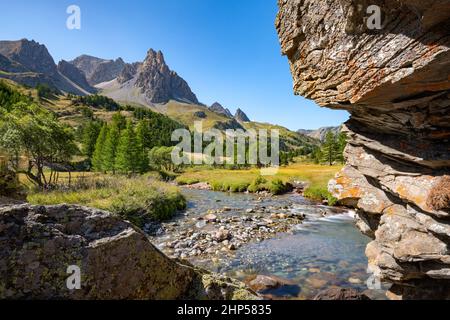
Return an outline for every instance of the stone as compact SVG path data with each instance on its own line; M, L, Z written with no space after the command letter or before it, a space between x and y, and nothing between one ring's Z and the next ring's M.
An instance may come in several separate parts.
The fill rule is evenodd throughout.
M361 293L354 289L340 288L331 288L326 290L322 291L318 294L316 296L313 300L329 300L327 301L336 300L371 300L365 294Z
M448 77L450 66L450 12L447 1L383 0L327 0L318 2L314 0L294 1L278 0L279 10L276 25L283 54L288 57L296 94L312 99L320 106L348 111L351 116L342 128L349 141L344 153L346 165L329 185L329 190L341 204L357 209L357 226L373 240L366 249L370 270L381 280L395 284L388 295L393 299L444 298L450 285L448 274L450 267L449 177L450 173L450 81ZM379 6L383 12L383 25L381 29L368 29L366 10L369 4ZM435 288L435 295L430 293L431 286Z
M275 276L269 275L271 276L263 275L258 275L249 279L247 282L250 288L257 292L263 292L268 290L275 289L279 288L283 286L291 286L296 284L292 282L292 281Z
M209 214L205 216L204 219L205 221L210 222L215 222L217 220L217 216L214 214Z
M231 233L227 230L218 230L214 235L213 237L215 241L221 242L232 239L231 238Z
M138 300L161 299L218 299L216 287L220 287L227 292L221 298L244 299L259 299L240 282L203 271L167 257L152 245L144 233L131 224L108 212L79 206L66 205L50 206L33 206L25 204L0 208L0 299L63 299L76 300L131 299ZM66 272L69 266L78 266L81 272L81 290L67 290L66 281L70 275Z

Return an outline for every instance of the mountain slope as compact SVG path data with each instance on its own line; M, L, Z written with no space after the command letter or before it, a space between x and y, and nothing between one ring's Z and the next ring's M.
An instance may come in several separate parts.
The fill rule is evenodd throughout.
M340 125L339 127L323 127L316 130L309 130L301 129L297 131L299 133L310 137L321 141L324 141L327 134L330 130L333 134L338 134L341 129Z
M246 114L239 108L238 108L234 117L237 121L242 122L250 122L250 120Z
M222 106L220 103L216 102L209 107L209 110L218 114L223 115L226 117L232 118L233 117L229 109Z
M126 64L121 58L114 60L108 60L95 57L87 55L82 55L69 62L83 72L88 82L93 86L98 84L104 82L110 81L118 77L121 72L125 68Z
M34 87L43 83L62 91L80 95L84 95L88 92L81 88L83 85L76 83L60 73L52 57L45 46L38 43L32 40L23 39L16 41L0 41L0 77L12 80L22 84Z
M162 52L150 49L143 63L136 63L125 67L115 80L100 84L97 87L101 89L103 94L119 101L131 103L136 103L148 106L153 106L156 104L167 104L170 100L174 100L190 104L199 104L198 100L196 96L189 87L188 83L175 72L169 69L164 59Z

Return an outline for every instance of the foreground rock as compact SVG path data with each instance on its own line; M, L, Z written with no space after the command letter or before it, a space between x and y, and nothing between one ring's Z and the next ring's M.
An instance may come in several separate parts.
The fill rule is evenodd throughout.
M365 295L360 293L356 290L354 289L342 288L332 288L323 291L318 294L314 299L315 300L359 300L357 301L366 300L371 300Z
M231 279L208 273L168 258L153 246L142 232L130 224L107 212L78 206L40 206L18 205L0 208L0 295L0 299L256 299L256 296L241 283ZM67 274L68 266L78 266L81 272L81 290L68 290L66 282L71 274Z
M388 295L394 299L450 298L450 139L450 9L450 1L378 0L369 1L371 5L378 5L382 12L382 25L380 30L369 28L368 2L361 0L292 1L279 0L280 9L276 24L284 54L289 58L296 93L314 100L321 106L350 111L351 118L344 127L350 141L345 153L347 165L330 185L330 190L343 203L358 208L358 225L363 232L375 239L367 248L370 269L377 276L394 284Z

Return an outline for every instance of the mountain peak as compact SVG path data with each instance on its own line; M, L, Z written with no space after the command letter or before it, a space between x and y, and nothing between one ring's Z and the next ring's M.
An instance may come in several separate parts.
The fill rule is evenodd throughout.
M246 114L239 108L238 108L235 115L235 119L240 122L250 122L250 120Z
M145 96L147 101L151 103L166 103L172 99L192 103L198 104L197 98L190 88L186 81L179 76L176 72L170 70L166 63L162 52L150 49L142 65L137 70L135 86L141 89L141 91Z
M0 41L0 54L15 62L19 63L30 71L44 74L55 75L57 71L55 63L52 57L45 46L33 40L23 39L15 41Z
M225 116L231 118L233 117L231 113L228 108L223 107L220 103L216 102L209 107L210 110L214 112Z
M88 82L92 85L96 85L100 83L110 81L114 79L121 73L124 68L126 64L121 57L115 60L110 60L99 58L93 56L87 55L82 55L69 62L83 72Z

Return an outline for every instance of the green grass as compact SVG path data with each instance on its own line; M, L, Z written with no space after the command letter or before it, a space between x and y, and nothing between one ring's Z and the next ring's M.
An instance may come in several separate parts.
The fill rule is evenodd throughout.
M332 196L327 190L328 181L332 179L343 166L326 166L300 163L296 163L285 167L281 167L276 175L272 176L261 176L260 170L256 168L245 170L212 169L207 167L198 167L190 169L175 179L181 185L187 185L202 182L206 182L210 184L213 190L238 192L247 191L254 193L261 191L268 191L275 194L279 194L289 190L289 183L296 181L300 181L307 182L309 185L304 195L315 200L328 200L334 202Z
M66 190L59 190L46 192L32 191L28 196L28 201L33 204L40 205L71 204L77 204L96 208L109 211L122 217L132 222L141 228L145 221L150 219L159 221L169 219L179 210L185 209L186 205L186 201L179 191L178 188L157 180L152 177L145 177L129 178L118 176L94 176L79 182L74 182L74 185Z

